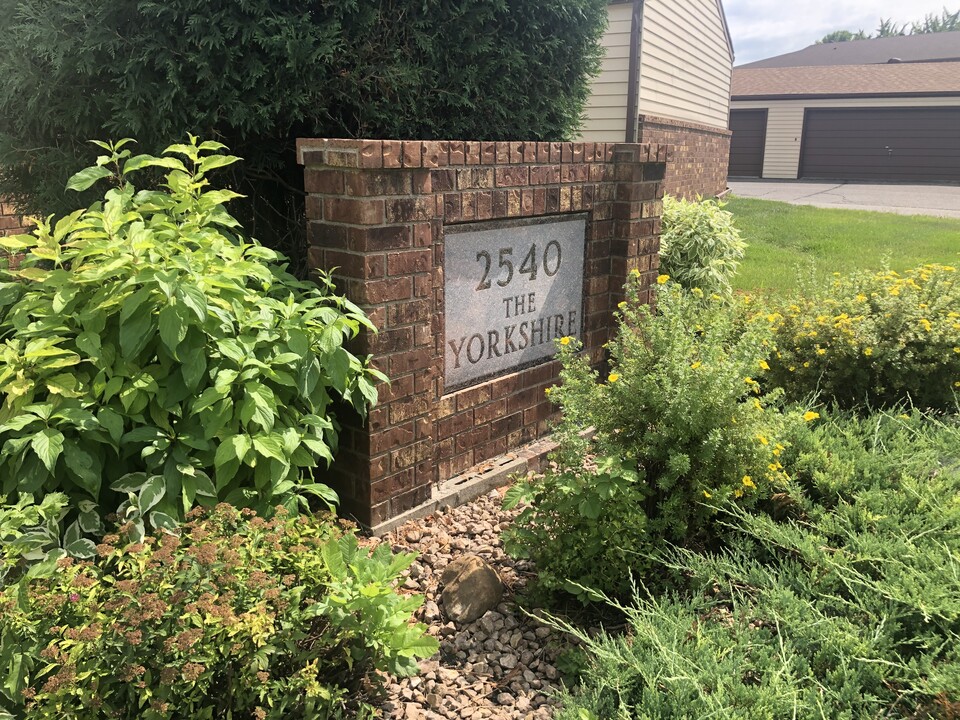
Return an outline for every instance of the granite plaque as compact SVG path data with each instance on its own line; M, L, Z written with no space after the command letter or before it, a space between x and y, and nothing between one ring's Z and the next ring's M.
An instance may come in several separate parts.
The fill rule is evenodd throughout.
M444 268L445 335L444 342L445 384L447 388L458 387L535 363L556 354L554 340L566 336L581 338L582 296L586 214L465 224L445 228Z

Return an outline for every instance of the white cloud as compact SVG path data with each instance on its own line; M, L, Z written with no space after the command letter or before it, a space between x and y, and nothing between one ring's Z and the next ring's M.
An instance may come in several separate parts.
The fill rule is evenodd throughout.
M939 15L944 7L944 0L912 0L908 3L898 0L803 0L799 2L786 0L723 0L738 64L795 51L812 44L818 39L835 30L863 30L870 33L876 30L881 18L890 19L899 24L922 20L924 16L931 13ZM952 11L957 10L948 1L947 8Z

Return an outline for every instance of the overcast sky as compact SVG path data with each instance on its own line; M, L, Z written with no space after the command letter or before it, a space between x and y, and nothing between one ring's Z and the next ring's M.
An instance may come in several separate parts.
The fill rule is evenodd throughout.
M832 31L843 30L875 32L881 18L888 18L900 23L920 20L928 13L940 14L945 5L952 12L960 8L957 0L841 0L723 0L738 65L802 49Z

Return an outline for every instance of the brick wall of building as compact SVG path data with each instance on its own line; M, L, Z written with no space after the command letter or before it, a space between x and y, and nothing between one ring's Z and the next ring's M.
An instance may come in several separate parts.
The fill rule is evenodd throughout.
M12 204L4 202L0 198L0 237L22 234L28 232L31 228L31 224L19 215L16 212ZM18 265L19 257L17 256L8 257L4 251L0 248L0 259L8 262L10 266L14 268Z
M714 198L726 189L731 134L730 130L646 115L640 115L638 137L640 142L668 144L674 147L672 163L668 166L664 183L664 191L668 194L686 199L695 199L697 195Z
M370 527L429 502L435 485L547 434L553 409L543 392L558 380L558 362L549 361L458 390L447 390L444 378L444 229L459 223L580 213L587 214L581 340L592 359L599 362L613 326L612 315L628 275L636 269L647 293L657 273L662 181L671 149L667 146L588 143L366 141L305 139L298 142L298 158L304 166L311 268L335 269L336 286L366 311L380 332L361 336L356 350L373 355L373 363L390 377L391 385L380 387L380 401L364 424L357 418L345 418L339 455L332 474L345 511Z

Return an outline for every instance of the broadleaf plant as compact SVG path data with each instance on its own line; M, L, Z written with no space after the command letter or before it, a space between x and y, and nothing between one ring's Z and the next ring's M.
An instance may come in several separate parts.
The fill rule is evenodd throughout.
M71 502L72 544L101 528L95 517L113 512L137 526L169 527L194 506L222 501L264 512L281 503L293 510L307 492L329 502L336 496L312 476L312 469L333 460L339 434L333 406L343 401L362 415L376 399L375 383L386 378L342 345L371 324L358 307L337 294L328 275L318 273L315 284L299 281L285 271L282 256L242 236L239 224L223 206L238 194L210 187L209 172L238 161L218 143L191 138L188 143L169 146L162 157L131 155L127 141L97 144L105 151L94 166L72 177L68 188L81 191L107 178L113 183L101 202L57 220L41 220L33 234L0 238L0 247L24 255L19 271L0 270L0 494L65 492ZM157 189L137 189L130 180L139 171L167 173Z

